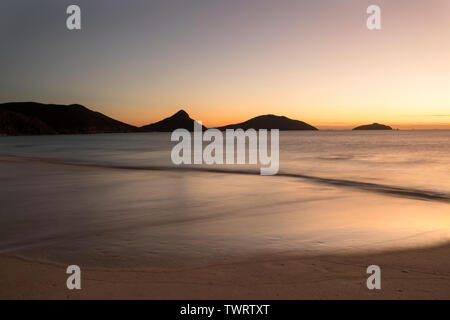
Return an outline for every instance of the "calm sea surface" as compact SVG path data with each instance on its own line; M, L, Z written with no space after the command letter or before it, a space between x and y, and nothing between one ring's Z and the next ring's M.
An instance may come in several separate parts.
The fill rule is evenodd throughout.
M280 136L280 170L277 176L260 176L257 166L202 166L189 170L179 170L171 164L170 155L172 145L169 134L162 133L0 137L0 252L37 260L112 268L144 268L148 266L167 266L200 265L214 259L228 260L234 258L260 254L301 251L306 254L339 253L362 250L374 250L437 244L450 240L450 131L321 131L317 132L282 132Z

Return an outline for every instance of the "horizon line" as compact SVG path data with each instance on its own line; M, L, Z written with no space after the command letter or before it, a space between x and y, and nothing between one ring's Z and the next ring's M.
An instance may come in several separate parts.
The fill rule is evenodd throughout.
M244 120L238 122L228 123L217 125L206 125L202 120L192 119L198 122L200 121L207 128L217 128L225 126L238 124L260 116L275 115L275 116L284 117L294 120L301 121L311 125L322 131L342 131L351 130L357 126L366 125L377 123L387 125L391 127L392 131L401 130L421 130L425 131L434 130L450 130L450 122L446 123L408 122L400 123L396 122L391 124L383 121L370 121L357 123L353 122L343 123L335 122L320 122L320 124L312 124L309 121L297 119L284 115L280 115L273 113L264 113L252 116ZM11 101L7 102L1 102L0 105L11 103L31 103L47 105L57 105L70 106L77 105L82 106L94 112L98 112L110 118L128 125L138 128L149 125L170 117L183 110L191 117L191 113L187 112L185 107L178 107L177 111L173 112L166 116L158 120L151 122L147 122L141 125L137 124L130 124L134 122L126 122L114 117L114 118L104 113L91 108L79 103L71 103L67 104L61 103L48 103L32 101Z

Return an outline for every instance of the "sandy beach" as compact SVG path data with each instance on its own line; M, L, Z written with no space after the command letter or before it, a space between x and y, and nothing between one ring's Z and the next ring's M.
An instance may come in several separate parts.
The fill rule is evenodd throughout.
M450 244L438 247L377 253L368 255L324 256L302 255L302 252L280 255L252 257L248 259L174 270L160 269L151 269L144 271L112 271L89 269L82 269L82 289L71 291L66 288L66 280L65 267L22 260L4 255L0 257L0 299L448 299L450 295ZM366 268L368 263L380 265L382 273L382 290L368 290L366 286Z
M343 143L349 140L363 148L357 151L321 149L304 156L304 148L296 153L299 136L328 146L329 135L288 134L282 136L284 149L281 154L290 171L269 178L247 172L221 172L210 168L186 171L163 167L157 170L152 167L166 158L166 137L162 135L114 135L25 138L10 139L3 142L3 152L17 155L0 157L0 198L4 215L0 213L0 299L448 299L450 295L450 227L447 158L439 152L418 154L413 142L402 156L379 158L378 152L366 150L367 138L344 133L339 138ZM81 269L81 291L68 291L66 267L77 264ZM381 290L367 290L368 265L378 265L381 269ZM399 139L395 136L373 136L371 142L376 144L387 139L393 144ZM443 134L429 133L434 145L441 143ZM405 139L422 140L422 134L404 133ZM433 159L433 170L427 168L429 159ZM413 175L426 169L427 175ZM161 147L149 151L148 145Z
M450 107L450 0L346 1L225 1L138 0L132 1L78 1L77 5L60 1L0 0L2 28L2 76L0 88L0 300L156 300L159 307L166 300L226 300L450 300ZM213 318L213 308L186 306L163 318ZM216 310L217 317L256 315L289 319L245 305L237 309ZM362 317L383 309L376 306L352 313ZM315 316L335 308L313 307ZM294 302L294 313L299 317L307 313ZM427 317L438 308L426 306ZM81 269L81 289L76 283ZM153 317L153 309L142 314Z

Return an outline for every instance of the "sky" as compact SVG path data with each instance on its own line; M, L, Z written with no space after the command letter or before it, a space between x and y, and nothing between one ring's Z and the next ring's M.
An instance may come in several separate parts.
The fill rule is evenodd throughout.
M379 122L403 129L450 128L450 1L446 0L211 0L38 0L1 0L0 5L0 102L23 101L64 104L81 104L119 120L138 126L157 121L183 108L195 119L210 127L240 122L261 114L277 114L304 121L323 129L345 128L368 123ZM66 28L66 8L73 3L81 7L82 30L70 31ZM366 26L367 7L374 3L381 7L381 30L369 31Z

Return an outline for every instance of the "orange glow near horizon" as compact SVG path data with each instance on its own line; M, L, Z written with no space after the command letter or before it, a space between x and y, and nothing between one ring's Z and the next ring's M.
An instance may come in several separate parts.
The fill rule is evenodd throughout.
M195 119L210 127L242 122L259 115L269 114L282 115L308 123L319 128L346 128L377 122L397 128L419 129L450 128L450 0L378 0L382 13L382 30L369 31L366 26L366 9L373 1L365 0L331 1L250 0L246 1L201 1L189 5L161 2L157 7L154 2L143 1L129 7L130 16L119 6L116 12L101 9L98 21L92 22L91 29L67 37L63 32L57 42L50 33L44 45L36 46L37 54L26 56L27 50L21 50L25 59L10 64L14 66L6 76L0 99L66 104L77 103L121 121L138 126L156 122L184 108ZM125 23L115 24L119 16ZM44 58L36 63L35 56ZM15 57L23 56L11 53Z
M145 125L159 121L172 115L182 108L188 112L191 118L202 122L205 126L210 128L243 122L259 115L271 114L287 116L289 118L306 122L320 129L350 129L356 126L377 122L388 125L396 129L401 129L405 130L414 129L418 130L439 129L450 129L450 114L420 115L422 116L410 115L384 115L375 113L366 115L362 114L352 118L347 114L339 115L330 115L330 121L323 120L326 117L310 114L306 114L299 112L285 113L269 111L269 108L259 111L255 111L251 112L249 108L242 108L243 112L226 114L226 109L221 113L216 112L212 115L207 112L200 109L193 112L187 105L182 107L168 108L163 108L158 112L144 113L140 113L138 107L136 114L131 115L127 112L128 117L124 117L119 113L115 115L106 114L116 119L139 127Z

